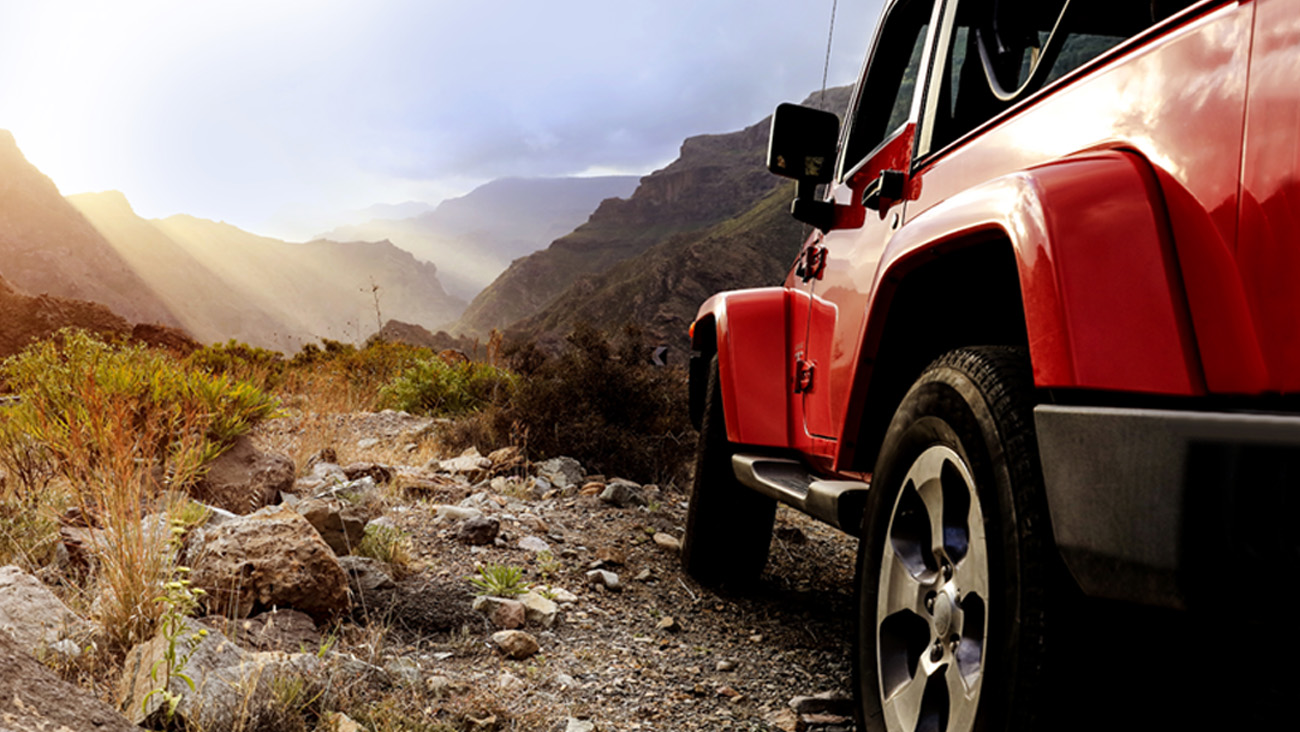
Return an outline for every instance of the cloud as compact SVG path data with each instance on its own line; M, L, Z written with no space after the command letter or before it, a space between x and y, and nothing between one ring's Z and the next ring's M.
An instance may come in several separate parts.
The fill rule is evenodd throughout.
M162 2L0 2L0 126L13 129L20 145L66 191L119 187L149 216L183 211L253 226L285 206L356 209L381 200L404 200L506 175L564 175L595 168L648 171L673 157L684 136L737 129L763 117L780 101L801 99L820 85L831 1L794 3L787 0L556 0L552 2L407 0L186 3ZM845 83L856 76L880 3L840 3L830 83Z

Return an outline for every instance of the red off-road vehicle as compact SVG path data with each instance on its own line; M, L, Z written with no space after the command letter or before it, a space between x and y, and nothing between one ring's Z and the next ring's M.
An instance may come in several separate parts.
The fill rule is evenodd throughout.
M792 213L812 230L782 286L720 293L704 303L694 324L691 401L701 436L684 549L685 567L700 580L722 584L758 577L766 560L777 500L860 537L855 660L861 724L874 731L1029 729L1039 725L1054 645L1068 626L1052 614L1064 583L1068 592L1147 605L1205 610L1211 622L1192 637L1150 638L1151 644L1207 644L1260 620L1270 631L1239 643L1277 644L1273 658L1294 656L1300 450L1300 182L1300 2L1281 0L895 0L888 2L842 129L835 115L785 104L774 115L768 167L799 182ZM1245 664L1223 694L1278 685L1277 668ZM1152 675L1180 673L1137 651L1129 663L1152 663Z

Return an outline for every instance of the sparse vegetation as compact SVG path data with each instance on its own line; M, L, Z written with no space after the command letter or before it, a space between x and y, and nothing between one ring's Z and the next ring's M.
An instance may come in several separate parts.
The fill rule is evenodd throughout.
M490 563L478 566L478 575L469 577L469 582L479 589L479 594L496 597L513 597L523 594L529 590L530 586L523 578L522 568L515 566Z
M513 391L515 379L509 372L491 365L469 361L451 362L436 357L418 359L379 392L379 406L393 408L413 413L437 416L455 416L473 412L508 401Z
M384 562L398 574L404 574L411 569L413 554L410 535L399 528L371 523L366 526L364 535L355 553L359 556L368 557Z

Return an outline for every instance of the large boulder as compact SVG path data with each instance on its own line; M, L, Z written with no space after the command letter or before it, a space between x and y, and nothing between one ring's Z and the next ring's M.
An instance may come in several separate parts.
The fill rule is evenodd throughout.
M153 690L162 688L179 698L170 725L184 729L224 730L233 729L259 729L274 712L275 688L297 680L312 686L322 675L322 665L315 653L247 652L212 627L191 619L173 645L178 650L170 678L164 671L169 639L162 633L128 652L118 689L118 703L131 721L154 728L166 725L163 693L152 694Z
M241 436L231 447L209 463L207 473L190 491L195 500L243 515L278 502L280 492L292 490L295 480L295 466L288 457L261 452L247 436Z
M37 579L13 565L0 567L0 635L8 635L26 652L35 653L67 637L78 639L90 634L91 627L74 613Z
M83 689L63 681L5 634L0 632L0 703L0 732L63 732L87 730L98 732L140 732L138 728L112 708Z
M206 591L205 603L210 612L233 618L243 618L275 608L292 608L305 613L319 623L349 610L348 580L334 553L308 521L296 512L282 506L272 506L199 532L189 551L189 563L193 585Z

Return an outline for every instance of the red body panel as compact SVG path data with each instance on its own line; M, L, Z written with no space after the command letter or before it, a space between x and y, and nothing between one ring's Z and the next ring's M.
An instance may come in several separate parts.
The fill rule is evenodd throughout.
M728 425L736 442L798 449L819 469L843 468L863 410L882 335L896 288L909 272L957 248L1003 239L1013 246L1037 386L1181 396L1300 391L1300 261L1300 3L1277 0L1243 0L1196 8L1181 21L1148 30L913 166L909 158L918 130L910 124L831 191L839 207L835 227L815 242L828 250L823 278L806 284L791 276L784 287L722 294L706 303L700 314L716 313ZM879 213L859 207L863 189L884 169L910 170L905 202L892 202ZM812 389L799 395L791 389L797 359L815 364Z

